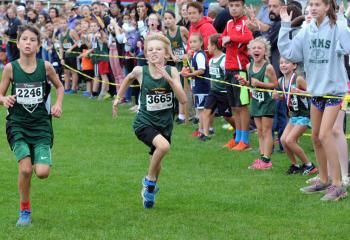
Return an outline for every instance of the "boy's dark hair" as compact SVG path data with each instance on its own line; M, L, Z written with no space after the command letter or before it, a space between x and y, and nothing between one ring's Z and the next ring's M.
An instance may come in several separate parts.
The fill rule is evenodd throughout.
M199 12L200 14L203 13L204 10L202 4L201 4L198 2L191 2L187 4L187 8L188 10L190 6L191 7L196 8Z
M239 1L243 3L243 6L245 4L245 0L230 0L227 2L235 2Z
M36 27L35 26L30 24L25 24L27 25L21 25L18 27L17 36L17 41L18 43L20 39L22 34L26 31L28 30L29 31L33 33L37 36L38 43L40 46L41 42L41 37L40 30Z
M218 40L220 36L220 34L213 34L215 35L211 35L209 38L210 43L211 45L215 45L216 48L221 51L222 50L222 46L218 44Z

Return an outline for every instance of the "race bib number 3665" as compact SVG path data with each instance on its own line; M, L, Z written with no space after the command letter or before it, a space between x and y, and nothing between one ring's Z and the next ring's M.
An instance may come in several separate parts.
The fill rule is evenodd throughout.
M43 92L42 83L38 82L36 83L22 83L16 84L16 99L17 103L25 105L36 104L43 102Z
M173 98L172 93L160 93L156 94L147 94L146 97L146 107L147 111L157 111L172 108L173 106Z

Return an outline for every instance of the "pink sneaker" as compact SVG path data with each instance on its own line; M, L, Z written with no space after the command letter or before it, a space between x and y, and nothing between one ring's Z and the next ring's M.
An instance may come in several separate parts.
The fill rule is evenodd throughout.
M258 159L248 168L250 169L257 170L261 170L268 169L272 168L272 163L271 161L267 163L259 159Z
M259 159L256 159L252 164L252 165L247 168L251 169L255 169L253 168L257 166L261 164L259 163L263 160Z

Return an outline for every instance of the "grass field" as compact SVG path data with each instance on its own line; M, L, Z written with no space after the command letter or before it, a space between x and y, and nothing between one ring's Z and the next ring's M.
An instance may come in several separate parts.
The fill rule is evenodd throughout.
M230 138L230 133L226 130L221 129L222 120L216 120L216 134L211 141L203 143L191 137L194 126L176 126L174 130L172 149L164 161L159 184L160 189L155 208L150 210L143 209L140 196L141 180L146 172L148 164L147 148L134 137L131 125L134 114L130 113L127 106L122 106L118 120L111 119L111 103L95 101L78 96L65 96L62 119L54 119L55 141L53 152L54 164L50 178L43 181L33 177L31 198L33 214L33 224L29 228L21 229L15 227L19 207L17 188L17 164L8 146L5 136L5 110L1 107L0 114L2 119L0 145L1 170L0 175L0 239L348 239L349 233L348 222L350 206L349 198L337 203L324 203L319 200L322 195L305 196L298 191L308 177L283 175L290 164L284 154L273 154L273 169L265 171L253 171L246 169L256 157L256 135L251 136L255 151L240 153L231 152L220 147ZM309 137L303 137L301 142L310 157L314 159Z

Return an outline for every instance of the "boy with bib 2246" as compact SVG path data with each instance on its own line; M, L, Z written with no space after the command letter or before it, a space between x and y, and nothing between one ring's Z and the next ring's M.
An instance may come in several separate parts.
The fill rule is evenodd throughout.
M18 181L20 200L20 215L16 226L25 226L31 224L30 191L31 178L33 170L38 178L43 179L48 177L52 163L51 156L51 148L53 144L53 131L51 121L51 116L60 117L62 112L62 103L64 92L64 88L58 78L52 65L48 62L42 60L36 59L36 54L39 50L40 46L40 33L38 29L29 25L25 25L19 29L17 41L17 46L20 52L20 58L6 65L4 69L0 86L0 103L6 107L8 111L6 127L7 137L11 148L14 153L19 166L19 174ZM56 103L51 107L50 104L50 85L48 79L56 89L57 95ZM11 83L11 95L7 96L5 95Z

